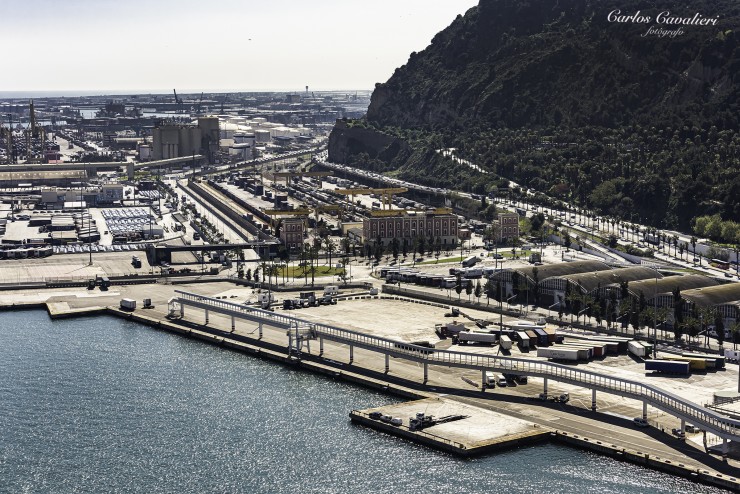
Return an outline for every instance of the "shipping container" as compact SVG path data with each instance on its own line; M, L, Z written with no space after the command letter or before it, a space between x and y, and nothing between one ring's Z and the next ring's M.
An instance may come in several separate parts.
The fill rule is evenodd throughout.
M525 330L525 334L527 334L530 340L529 344L531 349L532 348L538 345L538 335L532 330Z
M687 357L691 357L702 358L714 361L714 369L725 369L725 360L726 360L724 356L716 355L703 354L699 353L683 352L681 356Z
M678 356L666 355L661 356L661 360L676 361L688 362L691 370L694 371L706 371L708 366L707 365L707 359L701 358L697 358ZM715 363L712 361L712 365Z
M590 342L566 339L563 344L566 344L570 346L575 346L592 349L592 357L596 358L600 358L606 356L607 350L606 344L593 341Z
M690 373L690 367L689 362L661 360L654 360L645 360L645 370L654 372L688 376Z
M555 360L570 361L579 361L579 349L559 348L551 348L539 348L537 351L537 356L543 358Z
M136 307L136 301L133 299L125 298L120 300L120 307L122 310L126 310L133 311Z
M640 341L633 340L628 343L628 352L638 357L646 357L650 355L651 349L646 348Z
M476 332L462 331L457 334L458 342L461 343L473 344L477 343L494 344L498 342L498 335L491 333L482 333Z
M500 345L502 349L508 350L512 348L512 341L510 337L503 334L500 338Z
M549 337L542 327L535 327L531 330L533 330L537 336L537 342L538 346L548 346L549 344Z
M526 332L522 331L519 331L514 333L519 344L520 349L523 350L529 350L530 346L530 344L529 346L530 341L529 337Z
M594 351L592 347L588 346L578 345L573 345L566 343L557 345L559 349L578 350L579 360L588 360L592 359L594 355Z

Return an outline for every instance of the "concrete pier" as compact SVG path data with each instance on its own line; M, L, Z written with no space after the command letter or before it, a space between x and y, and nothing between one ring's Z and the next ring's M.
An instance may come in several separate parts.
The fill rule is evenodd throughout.
M466 457L501 451L548 440L551 430L526 421L517 419L488 410L454 401L441 398L430 398L363 410L355 410L350 413L350 417L353 422L457 455ZM409 419L420 412L437 418L453 415L461 415L467 418L432 426L419 431L409 429ZM388 416L399 417L404 422L400 425L394 425L370 417L371 413L376 411Z

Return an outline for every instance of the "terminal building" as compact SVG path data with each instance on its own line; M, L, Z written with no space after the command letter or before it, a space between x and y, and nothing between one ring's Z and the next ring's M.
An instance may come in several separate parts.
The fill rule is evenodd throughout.
M427 239L439 239L442 247L456 245L458 232L458 221L456 215L447 213L438 215L434 212L404 212L399 209L399 214L395 216L371 217L363 219L363 238L365 242L372 242L379 238L383 246L388 246L395 238L400 241L407 240L410 244L415 237L423 237Z
M110 205L119 205L124 198L124 191L122 185L114 184L107 184L99 187L69 188L54 188L41 191L41 203L48 209L60 209L65 208L73 203L81 203L78 207Z

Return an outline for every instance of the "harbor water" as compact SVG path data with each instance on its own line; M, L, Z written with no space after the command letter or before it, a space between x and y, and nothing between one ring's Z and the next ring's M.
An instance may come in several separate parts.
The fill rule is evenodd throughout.
M582 451L554 445L541 445L467 461L351 424L347 412L394 402L395 398L139 325L132 322L109 317L90 317L52 322L43 310L0 313L0 493L142 492L307 493L437 493L544 492L655 493L725 492Z

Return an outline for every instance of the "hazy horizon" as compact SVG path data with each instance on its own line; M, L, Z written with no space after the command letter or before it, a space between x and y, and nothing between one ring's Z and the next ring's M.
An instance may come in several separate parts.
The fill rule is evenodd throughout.
M437 33L478 2L474 0L455 2L436 0L377 1L371 5L350 0L325 0L319 3L287 0L278 4L248 0L223 0L206 4L192 0L162 0L155 2L143 0L70 0L61 4L52 0L23 1L11 0L4 5L0 26L7 39L20 40L4 55L4 66L13 68L0 84L0 93L59 93L136 94L177 92L247 92L300 91L357 90L372 90L376 83L386 81L396 68L406 63L411 52L423 50Z
M175 89L178 95L198 95L204 92L208 94L247 93L299 93L306 90L302 89L256 89L252 90L234 89L181 89L177 88L162 89L121 89L99 90L94 89L46 90L19 91L7 90L0 90L0 99L37 98L72 97L120 96L129 95L172 95ZM359 91L371 92L371 88L355 88L323 89L317 88L308 90L318 93L332 92L337 93L353 93Z

